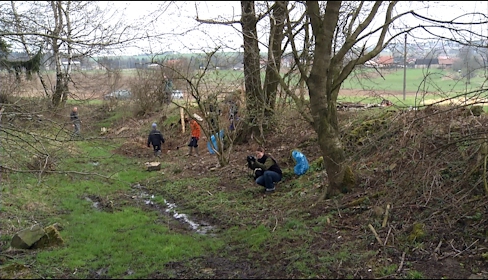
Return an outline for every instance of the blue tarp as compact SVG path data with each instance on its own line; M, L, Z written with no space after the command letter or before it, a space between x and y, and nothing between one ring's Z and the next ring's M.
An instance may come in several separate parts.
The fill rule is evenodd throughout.
M210 153L210 154L214 154L214 149L217 150L218 150L218 147L217 143L216 134L215 134L211 136L211 141L207 142L207 147ZM224 130L220 130L219 135L221 143L223 142L223 140Z
M299 151L295 150L292 152L292 156L296 163L296 164L294 168L294 173L299 176L305 174L309 168L309 164L307 159L305 155Z

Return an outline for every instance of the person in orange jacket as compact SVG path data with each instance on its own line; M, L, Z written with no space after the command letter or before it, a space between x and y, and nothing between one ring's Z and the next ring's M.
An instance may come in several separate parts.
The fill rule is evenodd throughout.
M199 141L201 131L200 126L197 121L193 118L190 119L191 138L189 144L188 143L189 149L188 156L190 156L192 155L193 147L195 150L195 156L199 156L198 145L198 139Z

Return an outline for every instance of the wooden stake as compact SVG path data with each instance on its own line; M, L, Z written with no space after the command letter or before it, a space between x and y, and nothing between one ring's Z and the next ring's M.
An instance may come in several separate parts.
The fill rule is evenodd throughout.
M382 226L384 228L386 226L388 218L390 206L390 204L387 204L385 212L383 221Z
M185 131L185 126L184 115L184 111L182 107L180 107L180 115L182 128L182 132L184 135Z
M484 166L483 175L483 179L485 190L485 194L488 194L488 185L486 177L487 169L487 161L488 155L485 155L484 160Z

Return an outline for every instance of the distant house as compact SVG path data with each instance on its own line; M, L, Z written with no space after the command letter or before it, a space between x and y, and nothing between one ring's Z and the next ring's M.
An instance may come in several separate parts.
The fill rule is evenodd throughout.
M364 64L365 67L370 67L372 68L380 66L378 64L378 63L372 60L368 60L370 61L366 61Z
M364 64L365 67L372 67L379 68L390 67L394 65L394 60L393 56L379 56L378 58L367 61Z
M376 60L376 62L380 68L386 67L390 67L393 66L394 62L394 60L393 56L379 56Z
M244 64L242 63L238 63L234 65L233 68L234 71L241 70L245 69L244 68Z
M71 63L70 63L73 70L81 70L81 65L80 61L71 61ZM68 62L67 61L63 61L62 64L63 68L66 70L68 66Z
M415 68L438 68L439 66L439 60L436 58L430 58L426 59L416 59L415 64Z
M415 63L416 59L414 58L407 58L406 62L407 62L408 65L415 65Z
M440 69L441 68L451 68L454 63L456 60L456 59L448 57L439 57L438 60Z
M173 69L175 69L183 66L183 61L179 59L172 59L165 61L164 65Z

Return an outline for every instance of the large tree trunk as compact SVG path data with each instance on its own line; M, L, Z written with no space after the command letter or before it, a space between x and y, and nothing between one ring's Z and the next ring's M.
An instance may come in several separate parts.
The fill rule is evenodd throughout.
M275 114L274 113L278 86L281 78L279 74L281 66L282 50L282 42L284 38L284 26L286 18L288 1L276 1L272 10L272 15L270 18L270 31L268 55L268 63L266 67L266 71L264 83L265 101L266 106L265 111L265 115L268 119Z
M242 27L244 47L244 70L246 99L246 108L248 113L247 126L243 127L245 133L242 135L260 135L260 129L258 126L258 121L261 121L263 117L263 106L259 106L264 103L261 86L260 67L260 54L258 44L256 23L257 25L257 20L255 12L254 1L241 1L242 17L241 21Z
M73 49L71 43L70 44L72 30L70 17L70 13L71 1L67 1L65 10L59 3L60 10L62 10L66 20L67 42L66 41L67 47L67 62L65 70L64 68L63 83L63 87L64 91L62 94L62 103L65 104L68 99L69 91L69 85L70 77L72 69Z
M56 66L56 81L55 90L52 97L52 105L57 108L60 104L65 91L66 91L63 74L59 40L56 38L60 36L63 26L63 15L61 7L61 1L52 1L50 2L54 17L55 27L53 31L52 44L52 49L55 62Z
M338 20L341 1L332 1L327 3L327 7L323 18L320 17L318 2L307 2L307 11L310 17L314 36L315 36L315 45L314 62L307 83L309 89L310 105L314 128L317 133L319 144L328 176L329 186L325 190L322 197L333 196L339 193L349 190L354 182L353 177L350 173L345 158L345 153L342 145L338 123L336 106L338 94L340 88L334 85L334 81L339 76L341 67L338 63L331 65L334 33Z
M325 188L321 199L337 195L341 192L348 192L354 185L354 178L351 174L351 171L345 158L345 154L340 135L338 124L336 105L335 101L326 102L326 98L324 98L324 91L321 87L323 83L319 80L315 79L312 76L309 80L309 88L311 112L314 123L314 127L318 137L318 141L322 154L326 171L328 175L328 188ZM339 90L338 89L327 93L327 97L333 96L337 96Z
M56 81L55 88L54 92L52 96L52 104L54 108L58 107L61 103L62 98L66 90L64 80L64 75L62 71L62 66L61 59L59 51L59 49L57 46L57 40L53 38L53 50L54 58L56 66Z

